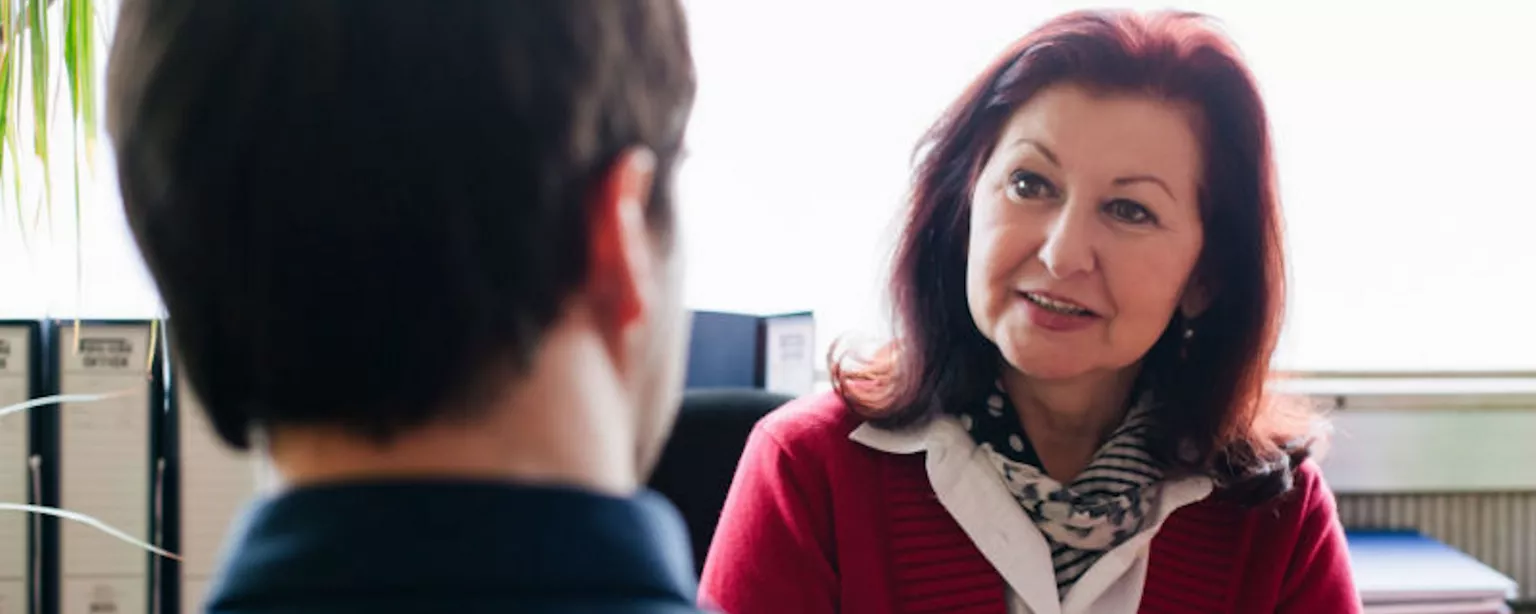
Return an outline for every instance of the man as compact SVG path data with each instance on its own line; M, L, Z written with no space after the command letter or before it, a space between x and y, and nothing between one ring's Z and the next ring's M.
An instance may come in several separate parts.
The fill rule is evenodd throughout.
M675 511L641 486L669 431L681 383L686 316L679 303L680 259L674 251L671 182L695 88L685 24L677 0L125 0L110 62L109 114L127 217L169 312L178 361L226 443L268 454L283 487L246 518L208 605L211 612L691 612L694 586L683 527Z

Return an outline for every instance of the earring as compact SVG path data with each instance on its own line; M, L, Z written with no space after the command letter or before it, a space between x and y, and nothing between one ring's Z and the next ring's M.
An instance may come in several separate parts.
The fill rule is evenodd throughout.
M1191 319L1183 317L1180 318L1182 333L1181 331L1180 359L1187 359L1189 349L1191 342L1195 335L1195 330Z

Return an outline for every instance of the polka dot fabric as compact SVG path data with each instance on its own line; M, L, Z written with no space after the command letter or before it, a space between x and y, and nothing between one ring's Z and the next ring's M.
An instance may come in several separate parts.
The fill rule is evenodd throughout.
M1043 467L1002 387L998 384L982 405L959 413L959 421L996 467L1005 485L1040 529L1051 547L1059 594L1065 596L1069 589L1103 554L1140 531L1153 499L1153 489L1163 477L1162 466L1148 450L1147 433L1155 427L1149 400L1145 397L1130 409L1125 420L1071 484L1065 486L1045 474Z

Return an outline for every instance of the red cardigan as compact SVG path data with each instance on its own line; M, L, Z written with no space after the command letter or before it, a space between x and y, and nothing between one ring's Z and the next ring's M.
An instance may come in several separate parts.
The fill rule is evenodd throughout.
M781 614L933 612L1006 614L1005 583L937 500L928 481L923 455L886 454L850 440L848 435L863 422L835 396L826 394L800 399L766 417L756 428L745 449L708 556L700 588L701 603L734 614ZM1141 612L1278 612L1302 614L1354 613L1360 611L1334 501L1314 465L1307 463L1297 470L1295 490L1276 504L1249 510L1208 498L1173 512L1153 539Z

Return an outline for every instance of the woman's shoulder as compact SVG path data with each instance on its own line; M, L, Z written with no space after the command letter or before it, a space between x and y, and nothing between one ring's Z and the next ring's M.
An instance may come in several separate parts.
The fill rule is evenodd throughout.
M835 392L828 391L800 397L771 412L760 421L757 427L759 432L773 439L781 446L792 449L821 448L843 442L849 442L849 435L864 422L864 418L860 416Z
M1302 461L1290 469L1290 486L1288 490L1277 497L1267 505L1258 505L1256 509L1269 511L1268 513L1300 521L1308 516L1323 512L1331 516L1334 512L1334 499L1320 468L1314 460L1309 458Z
M1247 505L1215 495L1173 512L1154 540L1152 559L1163 563L1150 566L1147 592L1166 596L1188 589L1189 569L1229 569L1231 574L1203 573L1215 583L1230 583L1226 589L1239 591L1241 603L1272 604L1285 600L1297 605L1299 611L1358 612L1347 605L1354 600L1345 538L1334 507L1334 501L1319 467L1308 459L1289 469L1293 479L1290 490L1270 501L1259 505ZM1211 551L1212 543L1227 544L1231 547Z
M1299 464L1294 470L1292 491L1282 500L1281 504L1292 509L1292 517L1299 522L1315 522L1332 523L1337 515L1336 500L1324 477L1322 470L1314 460L1308 459Z
M1328 489L1321 470L1315 461L1309 458L1303 461L1293 469L1293 492L1309 493L1315 496L1318 493L1329 493Z
M1218 488L1206 499L1193 507L1204 511L1234 518L1251 515L1268 518L1269 522L1302 523L1306 518L1320 513L1331 517L1335 512L1334 496L1327 485L1320 467L1310 458L1289 469L1289 487L1282 493L1266 502L1258 504L1244 504Z
M796 481L800 494L831 498L834 484L856 487L866 485L869 456L849 436L865 421L834 393L819 393L796 399L773 411L758 422L743 452L739 466L739 474L755 475L772 482L787 480Z

